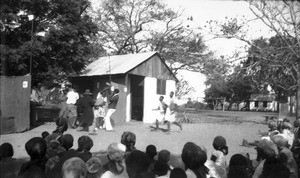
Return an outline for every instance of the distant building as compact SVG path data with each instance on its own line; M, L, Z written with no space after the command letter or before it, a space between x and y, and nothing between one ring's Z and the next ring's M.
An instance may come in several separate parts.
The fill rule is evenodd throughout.
M171 91L175 92L176 86L176 82L178 80L157 52L147 52L149 53L144 53L110 56L102 57L88 65L82 75L77 76L70 78L70 80L74 87L78 88L78 92L82 93L87 89L91 90L95 99L98 92L107 87L106 83L111 81L112 85L120 90L119 97L119 101L117 107L117 111L113 114L112 118L115 123L123 123L132 120L142 121L146 123L151 123L155 121L155 117L153 117L153 109L158 107L158 100L160 95L167 97Z
M277 111L277 105L276 96L273 94L252 94L250 97L250 110L255 111Z

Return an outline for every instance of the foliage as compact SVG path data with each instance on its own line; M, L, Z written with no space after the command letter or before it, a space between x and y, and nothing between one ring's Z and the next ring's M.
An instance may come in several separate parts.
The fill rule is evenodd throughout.
M99 43L101 43L108 53L117 54L122 54L135 53L149 51L158 51L163 59L168 63L175 74L180 69L185 69L199 71L205 60L211 53L209 53L200 35L194 33L183 25L183 22L179 20L181 14L169 8L158 0L107 0L102 2L102 4L99 8L96 15L97 16L96 21L99 27Z
M300 34L300 1L263 1L249 0L250 9L257 18L250 21L258 20L267 26L270 30L276 34L271 39L264 39L264 38L253 40L246 35L247 31L244 27L247 27L249 21L239 22L236 18L228 19L228 23L219 24L220 30L217 36L227 38L235 38L243 41L251 47L248 49L249 55L245 63L243 62L244 67L247 67L247 74L254 82L257 88L261 86L265 83L271 85L273 90L277 93L278 96L296 94L297 96L297 106L298 116L300 113Z
M1 4L1 18L0 22L1 34L1 73L4 75L24 75L30 73L30 60L32 56L32 78L34 84L48 80L58 80L65 77L71 73L79 73L85 66L88 60L93 54L91 49L92 45L90 42L97 31L97 27L88 14L90 3L88 0L34 0L30 1L24 0L4 0ZM34 19L30 20L28 15L34 15Z
M189 82L182 78L181 79L180 77L179 82L176 83L176 94L175 94L179 99L184 96L190 94L190 93L195 91L195 89L191 86L190 86Z

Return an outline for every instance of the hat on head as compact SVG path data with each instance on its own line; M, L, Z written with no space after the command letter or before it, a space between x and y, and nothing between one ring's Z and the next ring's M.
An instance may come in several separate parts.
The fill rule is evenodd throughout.
M92 95L92 94L88 88L87 90L86 88L85 93L82 94L86 95Z
M282 125L283 129L292 129L293 127L291 123L287 122L283 122L283 127Z
M257 147L263 150L266 155L269 156L269 157L278 155L279 152L277 146L273 141L267 139L263 139L259 142Z
M286 147L288 143L288 141L283 135L279 134L275 135L271 138L274 143L279 147Z
M118 161L123 160L123 159L125 155L126 148L125 145L124 145L120 143L111 143L108 147L107 151L108 155L111 160Z
M87 167L84 161L81 159L77 157L73 157L65 161L62 167L63 178L64 177L69 177L73 176L75 177L82 178L86 177L87 173Z
M96 173L100 171L102 167L102 163L100 159L96 157L91 157L86 163L88 172L91 173Z

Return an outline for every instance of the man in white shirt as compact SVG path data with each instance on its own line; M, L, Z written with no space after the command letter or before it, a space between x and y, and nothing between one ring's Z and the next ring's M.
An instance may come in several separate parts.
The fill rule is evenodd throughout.
M79 95L73 88L69 88L69 92L67 94L67 102L66 100L67 108L67 113L68 127L71 128L75 128L75 123L77 116L77 110L76 105L75 105L77 100L79 99Z

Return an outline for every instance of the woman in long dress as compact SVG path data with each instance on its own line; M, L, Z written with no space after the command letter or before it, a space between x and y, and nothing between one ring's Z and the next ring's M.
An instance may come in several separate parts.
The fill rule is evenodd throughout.
M79 119L80 127L78 127L77 131L89 131L89 125L90 127L93 123L94 117L93 107L94 105L94 101L92 98L92 94L88 88L83 95L84 95L82 99L79 101L78 105L82 106L81 107L82 116Z

